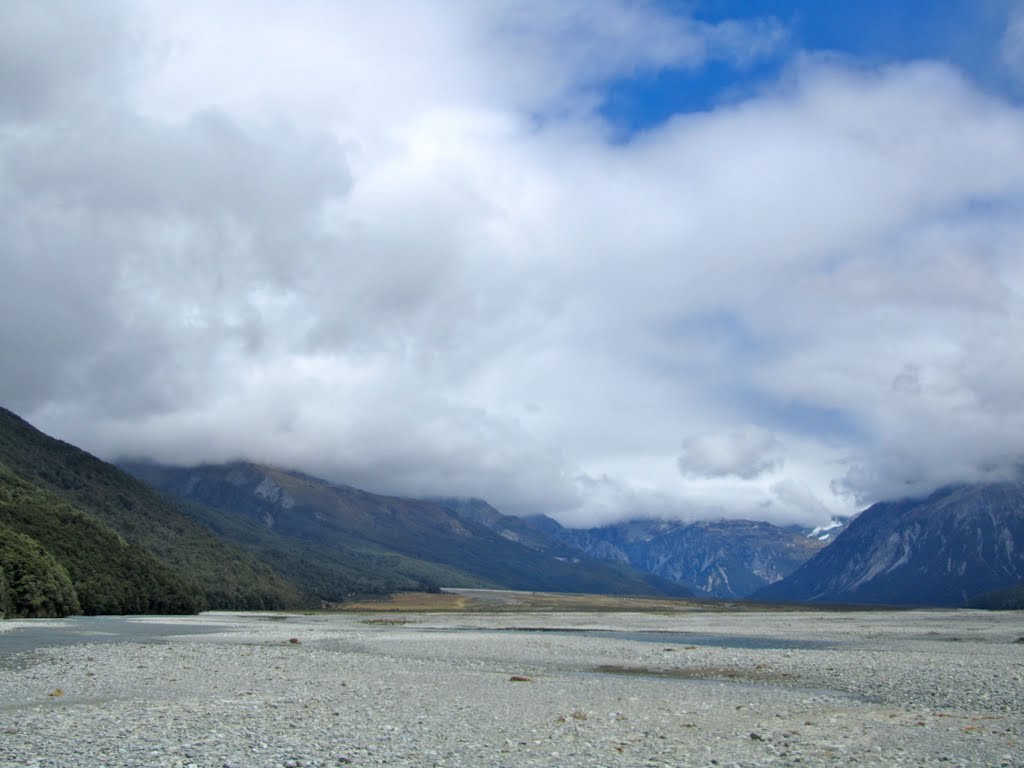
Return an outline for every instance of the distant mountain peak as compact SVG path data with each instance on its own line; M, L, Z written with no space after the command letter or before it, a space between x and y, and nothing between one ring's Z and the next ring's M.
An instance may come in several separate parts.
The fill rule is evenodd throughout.
M946 486L925 497L874 504L851 521L842 535L785 579L760 591L756 597L768 600L850 602L962 606L970 597L1012 586L1024 579L1024 483L1009 482Z
M623 562L692 587L700 594L711 597L742 598L767 584L783 578L818 551L824 544L799 532L783 529L767 522L724 518L704 521L678 521L654 519L638 519L590 529L567 529L546 517L534 523L561 540L594 557Z

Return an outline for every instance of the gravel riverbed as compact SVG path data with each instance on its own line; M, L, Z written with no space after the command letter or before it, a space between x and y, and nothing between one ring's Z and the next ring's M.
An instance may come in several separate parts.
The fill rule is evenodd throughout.
M188 766L293 768L299 766L832 766L1024 766L1024 641L1024 614L965 611L691 613L542 613L265 615L213 613L175 619L137 618L128 621L193 633L119 640L116 632L47 647L45 635L76 627L78 619L0 623L0 766ZM40 640L34 651L13 642L30 632Z

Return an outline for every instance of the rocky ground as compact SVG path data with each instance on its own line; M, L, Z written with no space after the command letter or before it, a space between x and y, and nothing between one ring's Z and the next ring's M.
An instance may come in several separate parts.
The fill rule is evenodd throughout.
M20 631L23 621L0 624L0 766L509 766L1024 766L1024 641L1024 614L954 611L815 613L692 613L679 614L516 613L269 616L219 614L173 619L213 633L177 636L156 643L116 642L78 644L14 654L4 652L5 633Z

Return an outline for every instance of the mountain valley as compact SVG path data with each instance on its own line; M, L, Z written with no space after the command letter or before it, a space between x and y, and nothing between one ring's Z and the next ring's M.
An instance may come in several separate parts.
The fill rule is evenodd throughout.
M521 518L504 514L480 498L414 499L379 495L289 470L245 462L185 467L123 461L121 469L44 434L10 412L0 409L0 611L5 615L60 615L64 613L188 613L209 608L290 608L328 606L368 595L458 587L758 601L1000 607L1019 607L1024 581L1024 482L954 486L920 499L878 503L851 520L837 519L814 530L746 520L677 521L641 519L589 529L571 529L544 515Z

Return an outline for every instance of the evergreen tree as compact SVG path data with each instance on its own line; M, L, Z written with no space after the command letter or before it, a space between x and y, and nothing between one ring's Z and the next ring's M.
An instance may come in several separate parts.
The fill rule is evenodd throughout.
M17 617L59 617L81 612L79 601L67 571L56 559L33 539L6 526L0 525L0 568L7 584L6 615Z

